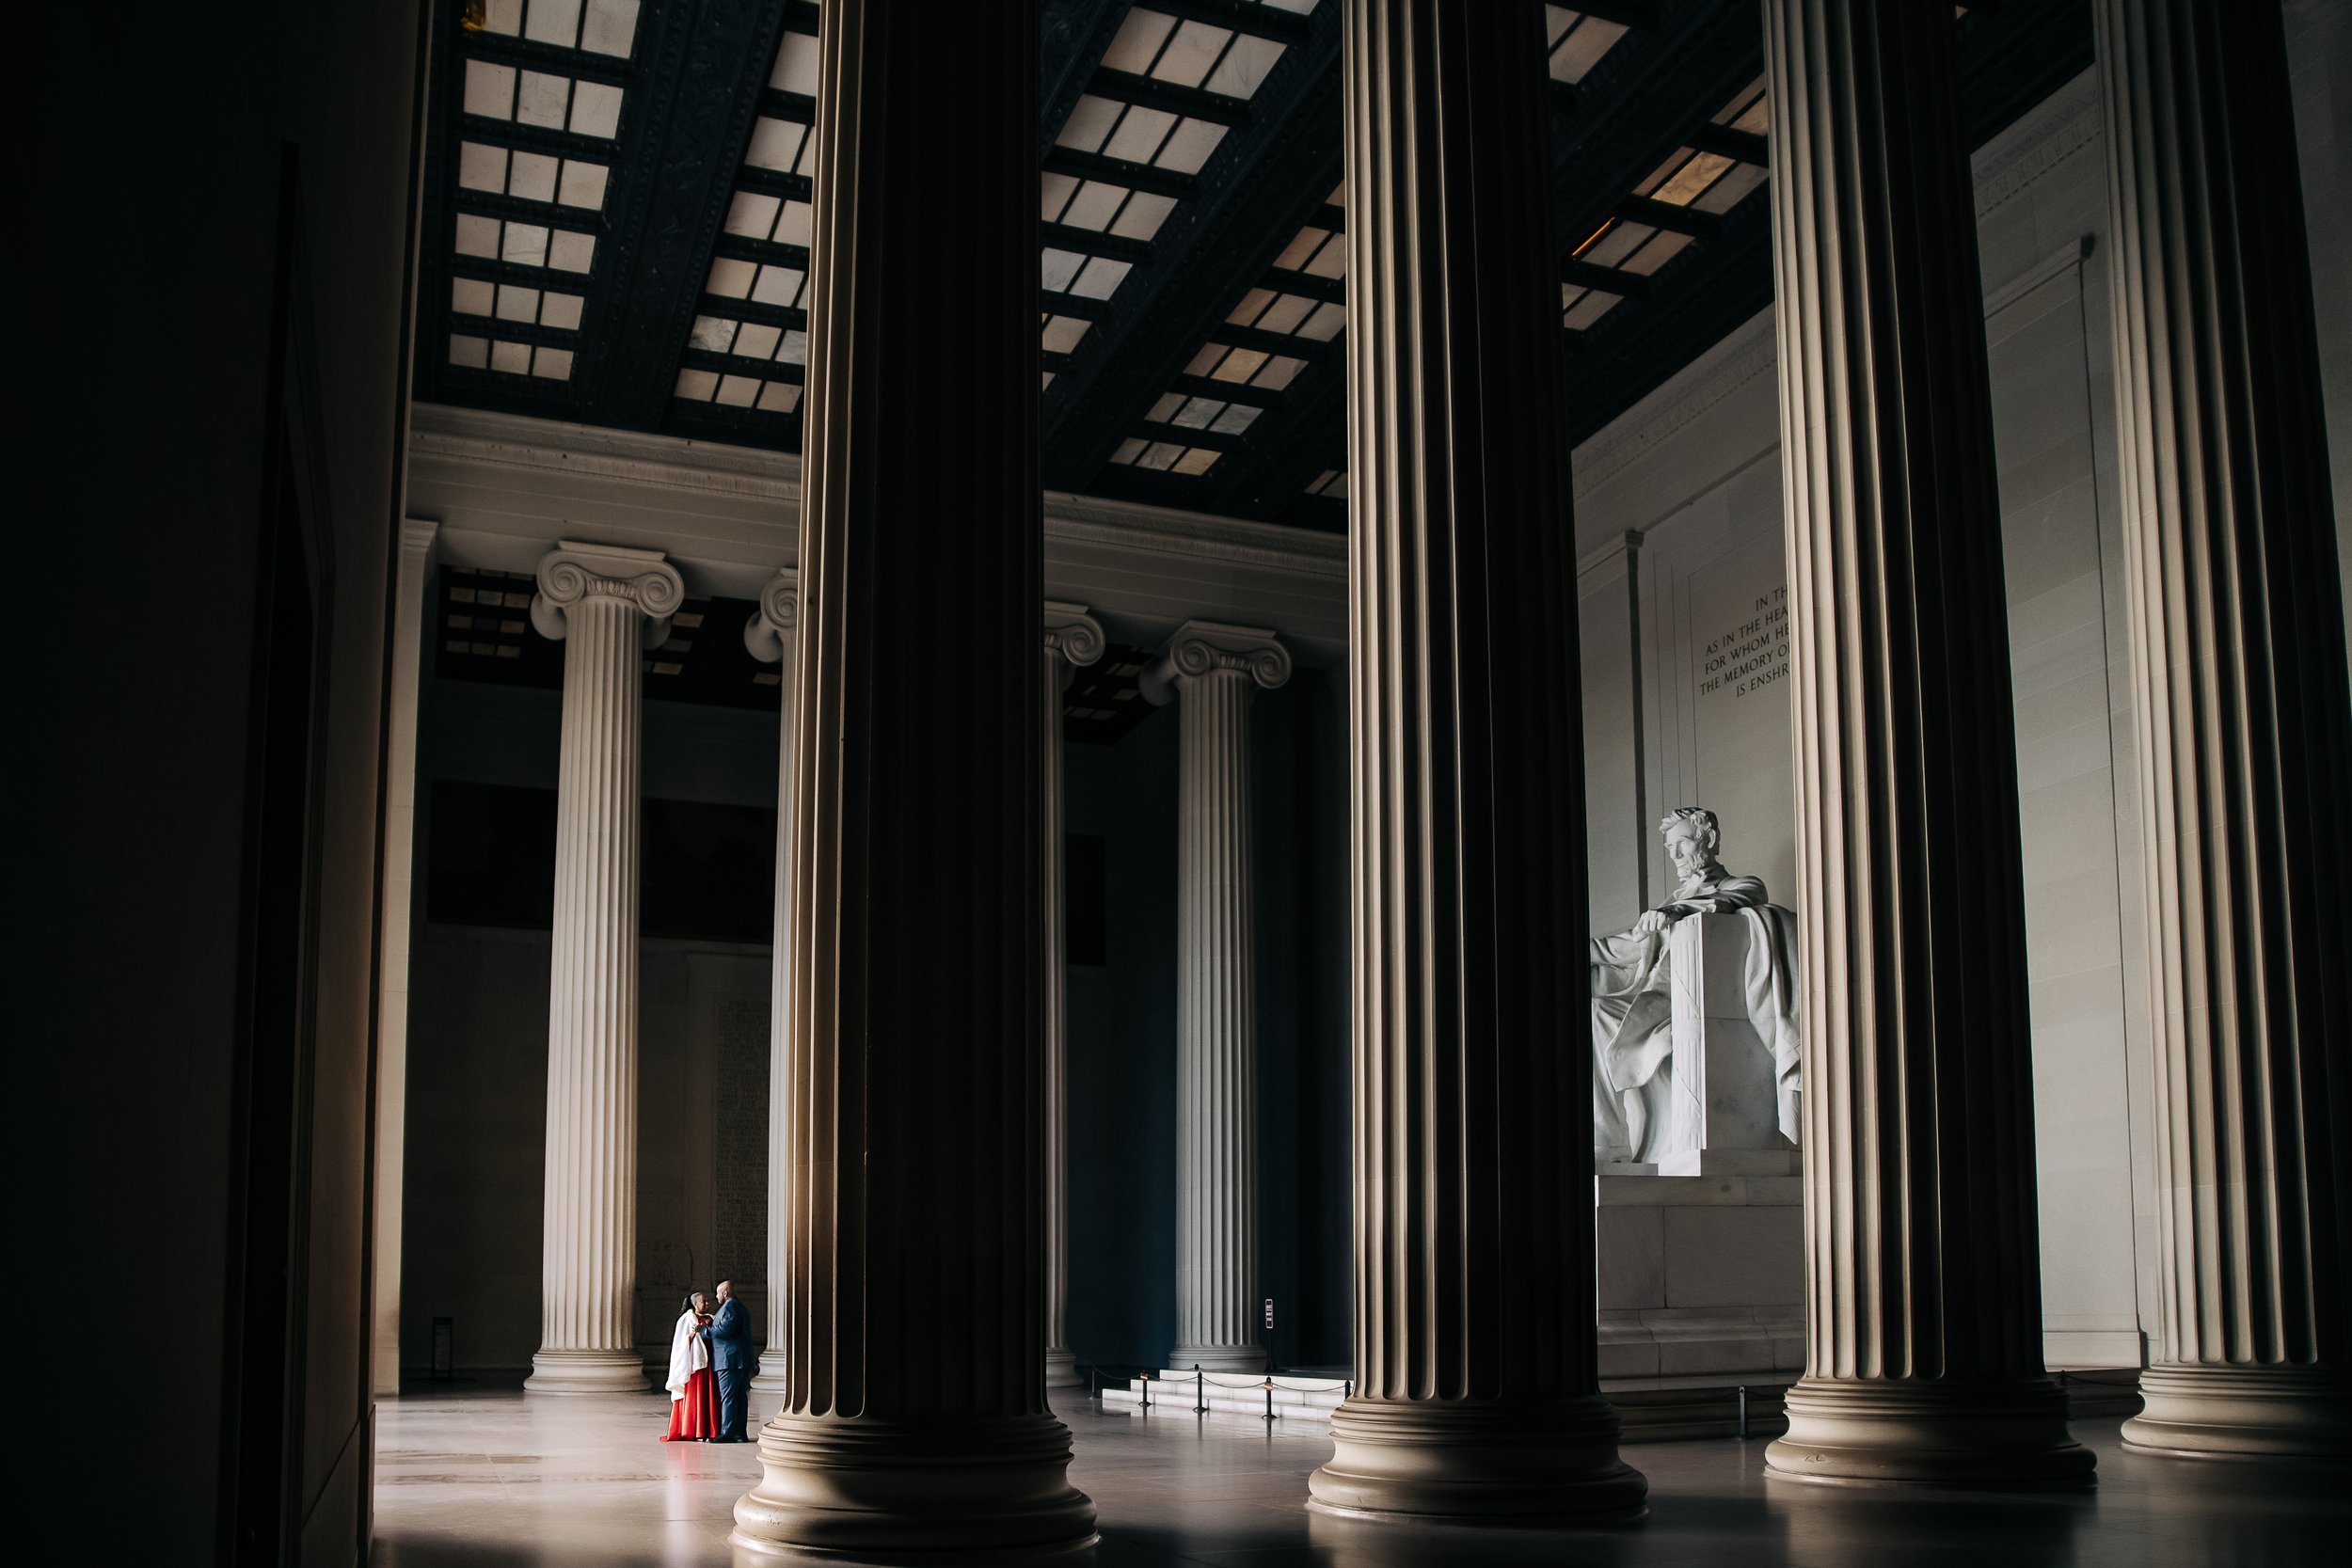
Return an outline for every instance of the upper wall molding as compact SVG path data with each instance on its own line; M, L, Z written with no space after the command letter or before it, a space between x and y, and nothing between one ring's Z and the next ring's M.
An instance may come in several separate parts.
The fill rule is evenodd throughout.
M801 498L799 457L672 436L593 427L437 404L418 404L413 414L411 454L500 469L582 477L795 507ZM1343 582L1347 564L1344 536L1180 510L1049 491L1043 497L1045 536L1113 546L1158 554L1274 567Z
M1571 466L1577 500L1607 485L1670 437L1757 377L1770 373L1777 363L1773 310L1769 307L1740 325L1673 378L1578 449Z
M412 456L428 456L501 467L603 478L636 484L759 500L798 503L799 456L652 434L589 426L440 404L418 404L413 409L409 448Z
M2095 70L2084 71L2045 99L1979 151L1974 161L1977 214L1979 221L2080 152L2096 143L2103 134L2102 108Z
M443 405L415 407L409 451L414 504L439 520L446 558L464 565L524 571L559 540L583 538L663 551L680 569L691 593L757 596L777 569L795 564L801 493L798 457L672 436L607 429ZM1295 627L1301 655L1311 662L1328 663L1344 643L1347 548L1343 535L1061 492L1042 496L1046 588L1052 596L1090 604L1122 640L1156 641L1191 618Z

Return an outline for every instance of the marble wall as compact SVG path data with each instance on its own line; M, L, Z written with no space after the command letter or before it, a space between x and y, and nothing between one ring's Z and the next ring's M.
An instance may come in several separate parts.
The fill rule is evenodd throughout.
M2025 848L2047 1355L2055 1367L2136 1365L2153 1321L2152 1150L2148 1139L2146 994L2122 546L2116 478L2104 150L2095 82L2086 73L1979 151L1976 163L2008 595ZM1675 804L1704 803L1724 816L1727 862L1789 901L1795 889L1774 342L1767 310L1578 451L1578 526L1584 575L1586 720L1596 928L1620 928L1670 880L1651 833L1639 862L1621 847ZM2323 323L2352 267L2343 185L2312 224ZM2339 154L2338 113L2306 113L2307 179ZM2341 451L2352 370L2342 335L2329 346L2331 425ZM2298 25L2341 55L2348 28L2305 6ZM2297 92L2325 100L2324 73L2303 71Z
M430 879L436 781L552 789L559 709L555 693L434 678L428 669L421 703L419 876L427 884L415 908L401 1332L404 1367L429 1367L433 1318L452 1318L457 1365L468 1371L524 1368L537 1346L549 948L547 930L435 922ZM1071 1343L1083 1363L1157 1364L1173 1339L1177 761L1175 719L1158 710L1116 745L1069 748L1068 831L1104 841L1104 962L1070 969ZM1329 1364L1347 1356L1348 1255L1343 718L1333 673L1303 669L1291 685L1253 703L1263 1280L1278 1309L1269 1343L1279 1365ZM639 1344L658 1351L682 1290L732 1274L763 1330L768 950L766 944L644 937L640 944ZM644 790L651 799L771 807L774 719L656 701L644 706Z

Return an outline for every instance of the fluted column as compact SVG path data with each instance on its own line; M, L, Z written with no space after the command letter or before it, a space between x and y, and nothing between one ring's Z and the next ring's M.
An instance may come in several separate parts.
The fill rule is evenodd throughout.
M1181 726L1179 825L1177 1342L1167 1365L1216 1372L1251 1372L1267 1365L1259 1331L1256 1123L1256 1048L1248 733L1250 699L1256 689L1278 688L1290 677L1291 657L1270 631L1196 621L1184 626L1140 684L1143 695L1156 705L1178 700Z
M786 1218L790 1197L789 1098L786 1091L791 1063L787 1044L791 1025L789 920L794 857L792 794L797 756L798 631L799 577L795 569L781 568L764 588L755 615L745 625L744 642L755 660L778 665L780 721L777 837L771 978L770 1124L767 1196L767 1333L759 1370L751 1386L754 1418L784 1397L787 1384L785 1344L788 1330L785 1294L777 1279L787 1243Z
M1068 1054L1066 872L1064 854L1065 788L1062 698L1074 668L1095 664L1106 647L1103 627L1081 605L1046 601L1044 609L1041 736L1044 975L1043 984L1046 1305L1045 1375L1047 1387L1078 1386L1074 1355L1067 1343L1068 1260L1067 1058Z
M1807 1232L1808 1370L1788 1397L1788 1433L1767 1451L1773 1473L1824 1481L2010 1486L2087 1485L2093 1457L2068 1437L2062 1395L2043 1372L2018 793L1994 459L1972 186L1956 91L1952 11L1927 5L1765 0L1787 545L1789 564L1804 1040L1803 1149Z
M2140 1384L2146 1409L2122 1430L2128 1447L2195 1457L2352 1454L2352 1312L2344 1264L2352 1250L2352 717L2311 285L2280 15L2277 6L2101 0L2095 10L2108 152L2119 412L2139 756L2139 815L2156 1054L2159 1343Z
M1574 534L1560 385L1560 337L1540 7L1447 0L1342 0L1349 300L1351 909L1356 1390L1333 1419L1334 1456L1310 1479L1315 1507L1339 1513L1498 1519L1608 1516L1639 1509L1645 1484L1617 1455L1618 1418L1597 1391L1586 966L1587 928Z
M1069 1432L1046 1410L1039 667L1042 594L1036 312L1038 37L1035 8L831 0L822 8L800 542L801 617L787 1045L788 1188L782 1259L771 1286L785 1294L782 1407L758 1436L763 1480L735 1506L740 1553L1045 1557L1092 1542L1093 1506L1068 1484ZM955 235L956 284L940 286L938 244ZM942 388L954 388L957 418L938 419Z
M427 578L439 524L408 518L402 526L390 630L384 747L383 881L377 947L379 971L374 1120L375 1158L371 1291L373 1332L372 1391L379 1397L399 1393L401 1337L399 1313L403 1262L406 1067L416 804L416 746L421 657L433 611L427 598Z
M641 651L662 641L684 594L678 573L657 552L564 543L540 561L530 618L540 634L565 642L552 934L543 1227L542 1339L526 1389L545 1393L637 1391L646 1386L634 1336Z

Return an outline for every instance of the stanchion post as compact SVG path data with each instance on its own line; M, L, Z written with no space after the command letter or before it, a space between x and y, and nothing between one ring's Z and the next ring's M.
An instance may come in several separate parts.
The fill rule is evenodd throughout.
M1141 1408L1147 1412L1151 1406L1149 1387L1151 1380L1150 1370L1146 1370L1140 1373L1139 1380L1141 1384Z
M1748 1391L1746 1386L1740 1386L1737 1390L1738 1403L1738 1421L1737 1433L1739 1440L1746 1441L1749 1437L1748 1402Z
M1265 1396L1265 1409L1264 1419L1270 1422L1276 1418L1272 1395L1275 1387L1270 1375L1263 1385Z
M1195 1411L1196 1415L1206 1414L1204 1375L1200 1365L1196 1364L1194 1369L1196 1385L1196 1402Z

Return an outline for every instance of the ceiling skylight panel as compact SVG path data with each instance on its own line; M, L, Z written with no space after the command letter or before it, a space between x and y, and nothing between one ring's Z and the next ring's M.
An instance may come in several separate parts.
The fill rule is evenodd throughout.
M1242 101L1251 98L1287 49L1284 43L1198 20L1177 21L1164 12L1141 6L1132 8L1101 63L1107 69L1187 88L1196 88Z
M1677 149L1635 188L1635 194L1659 201L1720 214L1764 182L1765 170L1756 165L1736 160L1725 154L1682 147Z
M1057 145L1115 159L1188 174L1198 173L1227 133L1225 126L1152 107L1129 104L1093 94L1082 94L1057 138Z
M763 116L756 120L744 160L747 165L781 172L800 172L797 166L806 143L813 140L809 127L794 121Z
M1236 36L1220 62L1203 84L1207 91L1242 100L1250 100L1286 51L1285 44L1244 33Z
M537 42L626 58L632 53L640 5L637 0L487 0L479 31L510 37L520 36Z
M1101 65L1135 75L1148 75L1175 26L1175 19L1165 13L1140 6L1130 9L1120 30L1102 58Z
M1180 118L1167 111L1137 105L1128 105L1117 125L1100 150L1104 156L1136 164L1152 164Z
M1282 390L1304 366L1304 358L1235 348L1221 342L1212 341L1204 345L1184 369L1183 374L1248 385L1267 390Z
M449 362L456 367L552 380L569 380L575 354L570 350L463 334L451 335Z
M1131 270L1131 263L1104 257L1089 256L1054 246L1044 246L1041 258L1041 287L1047 292L1064 293L1093 299L1108 299Z
M1273 263L1277 269L1316 273L1321 276L1336 277L1343 274L1345 246L1343 239L1326 229L1311 224L1302 228ZM1336 260L1326 260L1326 253L1334 253Z
M1561 7L1550 5L1545 7L1549 57L1548 70L1553 79L1571 84L1580 83L1597 62L1623 38L1628 29L1622 24L1604 20Z
M1736 165L1692 202L1693 209L1721 214L1725 212L1765 182L1768 173L1763 167L1743 162Z
M771 88L814 98L818 92L819 74L819 40L809 35L787 30L781 40L770 81Z
M1765 94L1763 78L1759 76L1732 100L1713 119L1713 123L1756 135L1767 135L1769 132L1769 102Z
M589 210L601 210L609 180L609 168L601 164L503 148L469 139L460 145L458 182L461 188L541 202L555 202Z
M593 235L545 226L505 221L471 214L456 214L454 250L456 254L529 266L546 266L583 274L591 270L596 242Z
M803 388L796 382L765 378L755 375L688 367L679 370L673 395L682 401L757 410L785 415L798 410Z
M529 69L519 69L477 58L468 58L461 103L467 114L609 140L615 136L624 92L616 87Z
M1195 477L1204 474L1217 462L1220 454L1213 450L1188 447L1179 443L1152 441L1136 437L1125 440L1110 458L1113 463L1164 472L1171 472Z
M1078 318L1041 311L1041 342L1043 352L1066 355L1074 352L1090 327L1090 322Z
M1226 126L1202 119L1184 118L1157 154L1152 161L1154 166L1179 173L1198 174L1228 133Z
M1563 303L1563 325L1568 329L1581 331L1589 327L1621 301L1623 296L1604 290L1583 288L1573 284L1564 284L1562 288Z

